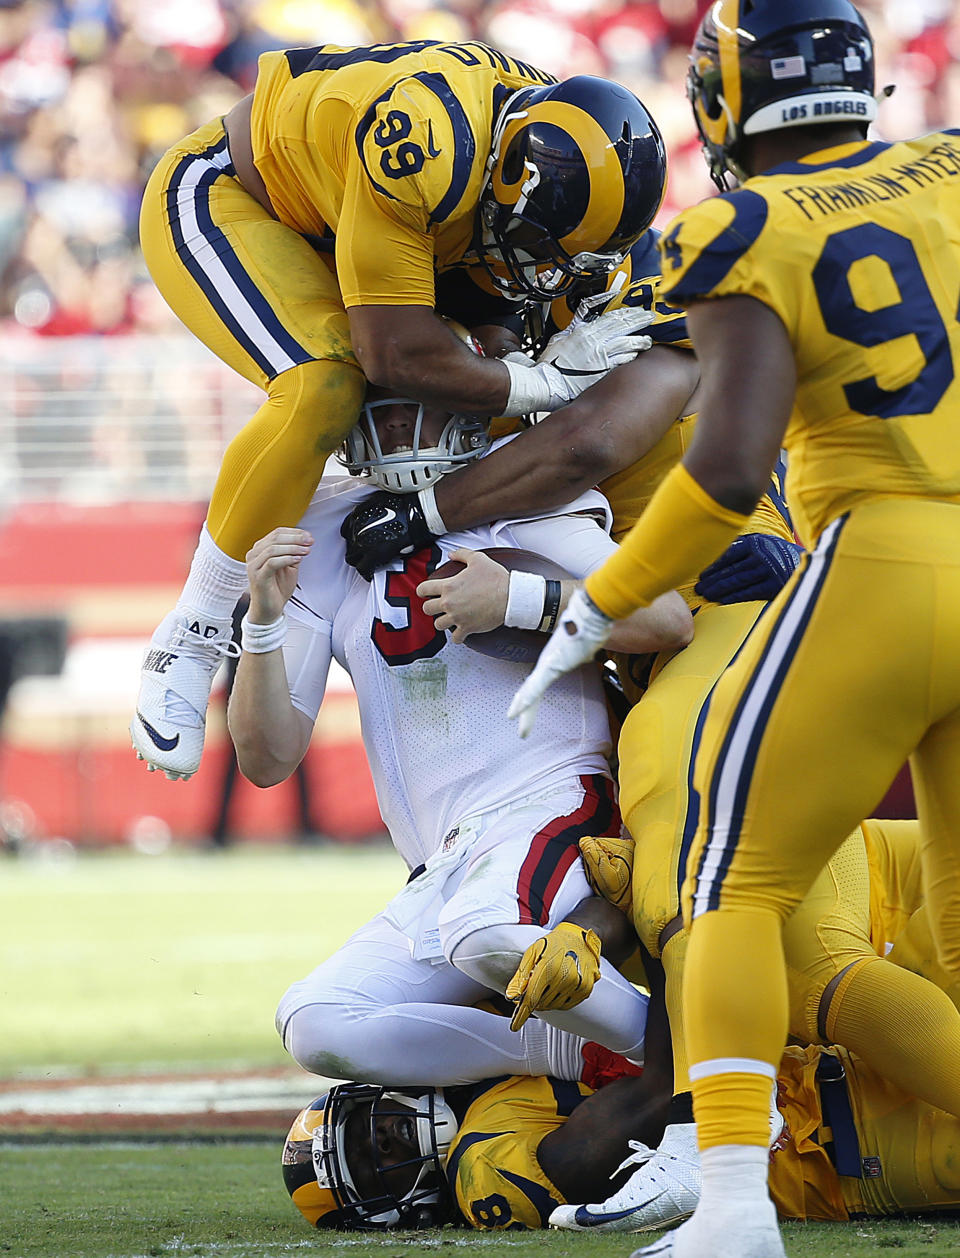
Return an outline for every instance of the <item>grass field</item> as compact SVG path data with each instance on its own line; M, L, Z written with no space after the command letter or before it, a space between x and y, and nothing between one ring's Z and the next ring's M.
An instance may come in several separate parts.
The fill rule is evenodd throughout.
M274 1007L285 986L329 953L403 883L404 869L392 850L384 848L243 849L223 853L171 852L154 858L132 853L85 854L74 860L10 859L0 867L0 984L4 1033L0 1038L0 1081L68 1072L98 1076L154 1069L285 1065L286 1059L273 1028ZM359 1258L396 1258L458 1247L515 1258L626 1258L635 1239L553 1233L486 1235L456 1231L371 1238L312 1233L288 1201L279 1175L279 1139L261 1143L12 1143L0 1144L0 1254L7 1258L136 1258L190 1255L196 1258L267 1258L310 1253ZM960 1225L949 1222L792 1225L785 1231L790 1258L842 1258L895 1251L907 1258L960 1255Z
M2 863L0 876L0 991L5 1011L0 1039L0 1077L55 1068L97 1073L110 1069L204 1065L278 1065L287 1060L272 1024L276 1002L287 986L328 955L403 884L406 870L392 848L381 845L365 848L239 848L222 852L169 852L154 858L130 852L81 855L74 860L27 859Z
M388 1237L341 1236L312 1232L290 1205L280 1182L276 1145L224 1145L87 1146L65 1145L58 1148L6 1148L0 1151L0 1217L4 1222L0 1251L9 1258L163 1258L167 1255L188 1255L192 1258L280 1258L284 1255L328 1254L351 1258L396 1258L445 1250L452 1256L458 1248L506 1258L625 1258L640 1241L632 1236L593 1236L567 1233L479 1234L449 1228L442 1232L394 1234ZM901 1258L937 1258L941 1255L960 1255L960 1227L952 1223L791 1224L784 1230L790 1258L843 1258L895 1252Z

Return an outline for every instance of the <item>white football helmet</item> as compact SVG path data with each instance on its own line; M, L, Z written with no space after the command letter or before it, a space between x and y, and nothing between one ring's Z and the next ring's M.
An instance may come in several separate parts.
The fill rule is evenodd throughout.
M297 1116L284 1148L283 1167L286 1186L301 1212L314 1227L344 1230L378 1230L439 1226L453 1218L457 1211L445 1173L445 1160L460 1125L440 1088L390 1089L377 1085L352 1083L337 1085ZM390 1146L389 1158L382 1150Z
M439 478L481 455L490 445L489 420L452 413L435 445L421 446L421 431L426 407L408 398L387 397L364 401L358 421L348 433L336 456L352 475L364 475L379 488L400 494L414 493L436 482ZM375 420L377 411L395 405L413 406L417 408L410 448L386 455L383 451ZM446 318L447 326L474 352L482 356L481 346L464 327Z

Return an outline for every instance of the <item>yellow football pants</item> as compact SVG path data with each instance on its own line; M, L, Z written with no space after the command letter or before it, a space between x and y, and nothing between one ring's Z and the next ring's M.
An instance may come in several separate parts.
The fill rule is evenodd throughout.
M210 503L208 526L214 541L233 559L243 560L252 543L279 525L294 525L304 513L328 458L356 421L366 385L351 348L348 321L331 264L300 235L271 217L234 177L222 121L216 119L173 147L161 160L147 184L141 210L141 241L147 266L163 297L186 326L227 364L266 391L267 400L228 446Z
M891 499L865 504L828 526L815 549L774 602L714 691L693 778L703 805L683 890L684 918L692 923L684 985L686 1028L697 1119L702 1146L766 1143L766 1101L787 1033L788 999L781 928L844 838L882 796L904 760L910 757L920 816L925 883L942 966L951 974L960 974L960 772L960 553L955 545L960 511L950 503Z
M686 932L679 929L680 893L686 854L696 830L698 808L691 787L693 749L705 703L718 677L742 644L766 604L758 602L727 605L706 604L697 611L693 641L655 672L647 690L625 718L619 742L620 806L627 828L636 841L633 874L634 927L648 952L663 962L666 984L666 1001L673 1045L675 1092L688 1091L686 1050L681 1002L682 977L686 950Z
M636 840L633 880L634 927L647 950L663 962L674 1059L674 1088L677 1093L690 1088L682 1003L682 985L688 933L679 927L680 891L687 854L697 827L698 797L691 789L692 761L709 694L766 606L756 602L724 606L706 604L696 613L694 641L656 672L643 698L629 711L620 738L621 807L628 829ZM871 935L871 882L862 832L858 829L849 837L791 917L785 937L789 985L791 1035L806 1042L817 1041L820 1003L827 985L849 964L875 955ZM915 823L903 823L913 827L913 843L890 853L884 873L896 883L896 865L917 850Z
M829 1053L844 1065L846 1091L862 1161L867 1160L867 1172L861 1177L838 1175L824 1148L835 1138L822 1112L820 1091L814 1076L823 1055L818 1049L787 1048L778 1071L779 1102L794 1139L771 1158L769 1184L774 1202L782 1218L843 1220L852 1215L876 1216L960 1208L960 1120L902 1091L845 1049L834 1047Z

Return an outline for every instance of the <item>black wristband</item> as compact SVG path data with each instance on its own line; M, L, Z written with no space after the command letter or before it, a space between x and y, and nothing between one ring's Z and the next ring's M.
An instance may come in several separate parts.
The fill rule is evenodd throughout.
M559 580L547 579L545 586L544 602L542 618L539 627L540 632L548 633L552 632L558 620L561 597L561 584Z

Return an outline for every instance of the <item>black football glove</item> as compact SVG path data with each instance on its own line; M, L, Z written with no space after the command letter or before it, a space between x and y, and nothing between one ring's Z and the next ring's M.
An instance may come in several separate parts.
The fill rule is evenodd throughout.
M701 573L695 588L697 594L716 603L725 604L757 600L769 600L777 594L796 568L804 551L801 546L773 535L752 533L740 536L724 551L722 555Z
M346 559L365 579L370 580L374 571L399 555L409 554L431 542L435 537L427 528L417 494L398 495L385 491L378 491L362 501L343 520L340 531L346 542Z

